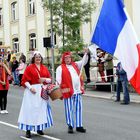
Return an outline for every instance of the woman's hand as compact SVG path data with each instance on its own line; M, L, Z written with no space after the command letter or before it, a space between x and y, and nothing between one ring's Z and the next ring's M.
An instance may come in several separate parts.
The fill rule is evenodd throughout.
M50 78L46 78L45 81L47 83L51 83L52 81L52 79Z
M3 63L3 67L6 68L7 67L6 64Z
M40 78L39 81L41 83L45 82L45 79L47 78Z
M45 83L43 82L50 83L52 82L51 78L42 78L42 76L39 80L40 83Z
M0 82L3 86L6 85L6 82L0 81Z
M34 95L36 92L37 91L33 88L30 88L30 90Z
M4 63L2 62L0 62L0 66L3 66Z
M5 64L2 62L1 61L0 66L4 66L2 67L6 68L6 64Z

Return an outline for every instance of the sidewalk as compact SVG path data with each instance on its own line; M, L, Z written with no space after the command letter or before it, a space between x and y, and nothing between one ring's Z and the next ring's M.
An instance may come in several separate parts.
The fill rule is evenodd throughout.
M87 88L85 92L84 96L91 97L99 98L106 99L115 100L116 93L114 91L113 93L105 91L94 90L91 88ZM130 93L130 102L135 103L140 103L140 95L139 95L136 93ZM121 99L123 99L123 93L121 93Z

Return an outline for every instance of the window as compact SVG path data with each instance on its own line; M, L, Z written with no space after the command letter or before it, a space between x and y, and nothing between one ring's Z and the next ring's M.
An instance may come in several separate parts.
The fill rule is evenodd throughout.
M29 15L31 15L35 14L35 0L29 0Z
M33 33L29 35L29 51L31 51L35 50L36 46L36 35L37 34Z
M15 52L15 53L19 52L19 42L18 38L15 38L12 40L13 44L13 49Z
M0 26L3 25L3 17L2 8L0 8Z
M18 19L17 12L18 14L17 9L17 2L13 2L11 5L11 17L13 21Z

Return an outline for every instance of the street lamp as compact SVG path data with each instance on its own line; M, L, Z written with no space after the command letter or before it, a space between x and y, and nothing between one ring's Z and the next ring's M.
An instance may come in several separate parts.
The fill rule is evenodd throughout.
M54 66L54 39L53 26L53 20L52 7L52 0L49 0L50 11L50 15L51 29L51 53L52 67L51 66L52 70L51 68L52 74L52 83L56 82L55 81L55 77Z

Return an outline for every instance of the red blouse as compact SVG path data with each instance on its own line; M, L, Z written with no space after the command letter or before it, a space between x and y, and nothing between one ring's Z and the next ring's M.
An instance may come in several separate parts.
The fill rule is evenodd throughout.
M2 85L0 82L0 90L8 90L9 88L9 82L7 76L8 78L8 74L7 74L5 69L2 67L0 67L0 80L3 81L4 81L5 78L6 85Z
M42 63L40 66L40 70L37 68L35 64L29 64L31 65L27 66L27 68L26 68L22 78L22 84L25 88L25 82L29 82L31 85L34 84L39 84L39 78L41 77L46 78L51 78L50 72L48 71L47 67L45 67ZM40 77L39 76L40 74Z

